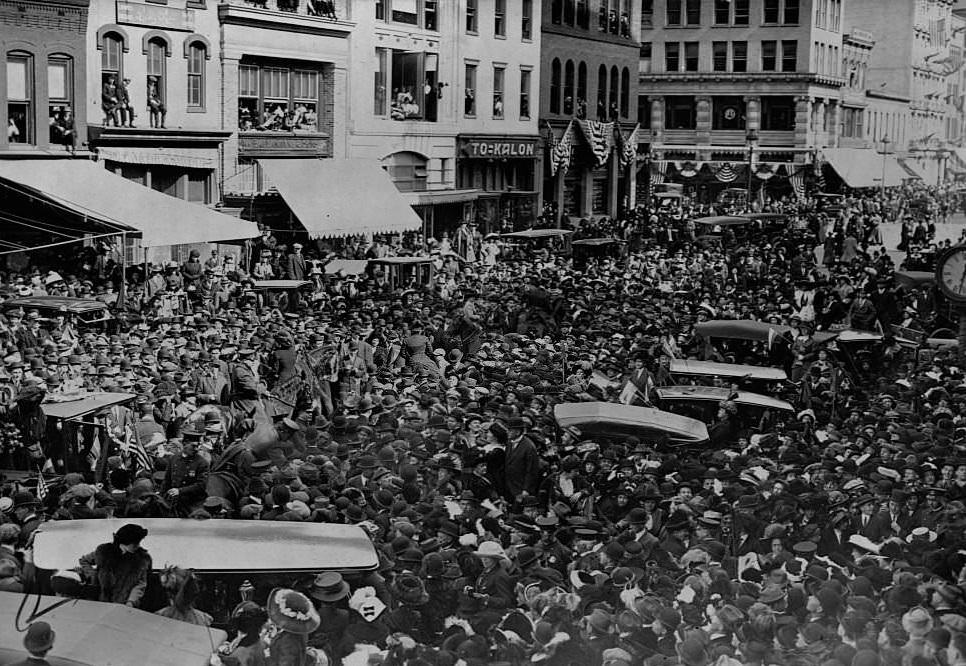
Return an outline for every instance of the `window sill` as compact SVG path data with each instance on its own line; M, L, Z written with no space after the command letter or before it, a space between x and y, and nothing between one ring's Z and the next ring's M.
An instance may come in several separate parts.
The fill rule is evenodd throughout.
M467 35L474 36L479 36L479 34L478 30L470 31L472 30L467 30L466 33Z
M186 5L186 9L207 9L206 0L187 0Z
M505 120L505 117L503 116L493 116L492 119L495 120L501 120L499 121Z
M528 37L522 37L521 40L524 43L532 43L532 38Z
M505 34L494 34L494 39L501 40L506 40L507 38Z
M207 109L204 107L194 107L190 106L186 108L186 112L190 114L201 113L207 113Z
M521 121L530 121L531 119L531 117L529 116L525 116L521 115L520 118Z
M464 118L473 120L477 119L477 116L474 114L464 114Z

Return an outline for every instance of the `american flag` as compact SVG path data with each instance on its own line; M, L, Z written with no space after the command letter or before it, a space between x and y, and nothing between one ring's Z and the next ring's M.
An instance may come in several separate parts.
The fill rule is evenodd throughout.
M145 470L152 473L154 468L151 458L137 433L136 429L126 428L125 433L127 444L127 448L131 454L135 470Z
M581 120L577 121L594 156L598 167L606 163L612 147L612 140L613 124L599 121Z
M557 172L566 173L569 168L572 155L573 139L573 120L567 126L559 140L557 140L552 127L547 123L549 138L551 175L555 176Z
M638 138L640 127L638 122L623 144L622 151L620 157L621 166L626 167L635 163L637 156L637 150Z

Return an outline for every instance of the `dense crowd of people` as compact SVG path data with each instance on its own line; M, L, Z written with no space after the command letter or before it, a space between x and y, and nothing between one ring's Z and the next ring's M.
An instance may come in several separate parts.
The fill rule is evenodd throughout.
M5 484L0 502L0 591L33 590L39 583L30 556L33 532L46 520L121 518L130 523L49 584L57 594L121 603L201 625L213 621L190 570L165 569L166 606L151 607L145 594L152 565L138 518L165 517L356 524L364 527L379 554L379 570L360 576L329 572L268 591L240 590L228 618L232 639L218 650L222 664L467 664L680 665L964 666L966 656L966 377L953 350L909 347L908 337L950 325L931 285L904 285L881 242L880 224L901 221L905 269L928 269L936 254L935 223L961 206L957 193L921 187L899 192L772 202L762 210L785 215L744 226L701 226L694 218L741 211L659 198L619 219L584 222L573 238L611 236L625 241L617 251L585 257L578 268L552 239L519 248L467 225L425 246L417 236L333 246L282 242L267 229L244 256L212 256L157 266L120 288L110 245L88 247L71 275L22 263L2 279L9 296L66 295L100 299L118 311L120 329L103 335L31 309L5 309L1 322L5 430L0 435L0 466L42 471L45 478ZM673 358L779 366L789 378L762 389L795 405L795 411L743 423L733 400L724 400L709 427L710 445L678 448L664 439L591 437L556 424L552 409L561 402L604 401L652 405L656 388L682 382L668 369ZM42 401L69 400L81 391L136 392L136 403L106 409L99 424L48 430L40 413ZM752 320L791 327L776 340L711 344L694 333L695 323L710 320ZM435 277L427 286L374 269L354 274L345 260L425 253L434 257ZM257 279L307 280L300 295L258 290ZM845 328L869 332L869 345L851 351L830 335ZM41 655L52 640L40 626L27 634ZM747 389L743 379L717 385Z

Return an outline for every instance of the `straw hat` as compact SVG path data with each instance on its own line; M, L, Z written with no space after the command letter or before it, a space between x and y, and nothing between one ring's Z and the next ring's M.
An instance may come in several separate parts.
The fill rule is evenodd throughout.
M267 607L269 618L279 627L283 630L294 634L307 635L316 630L320 625L320 617L309 599L303 594L294 590L281 588L276 588L270 594Z

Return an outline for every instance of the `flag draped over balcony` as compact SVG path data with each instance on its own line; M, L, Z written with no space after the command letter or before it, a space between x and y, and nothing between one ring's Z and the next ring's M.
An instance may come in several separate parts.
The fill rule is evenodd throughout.
M614 144L613 129L614 124L607 122L584 120L578 120L577 123L580 127L584 135L584 137L595 159L595 165L598 167L604 165L609 157Z

